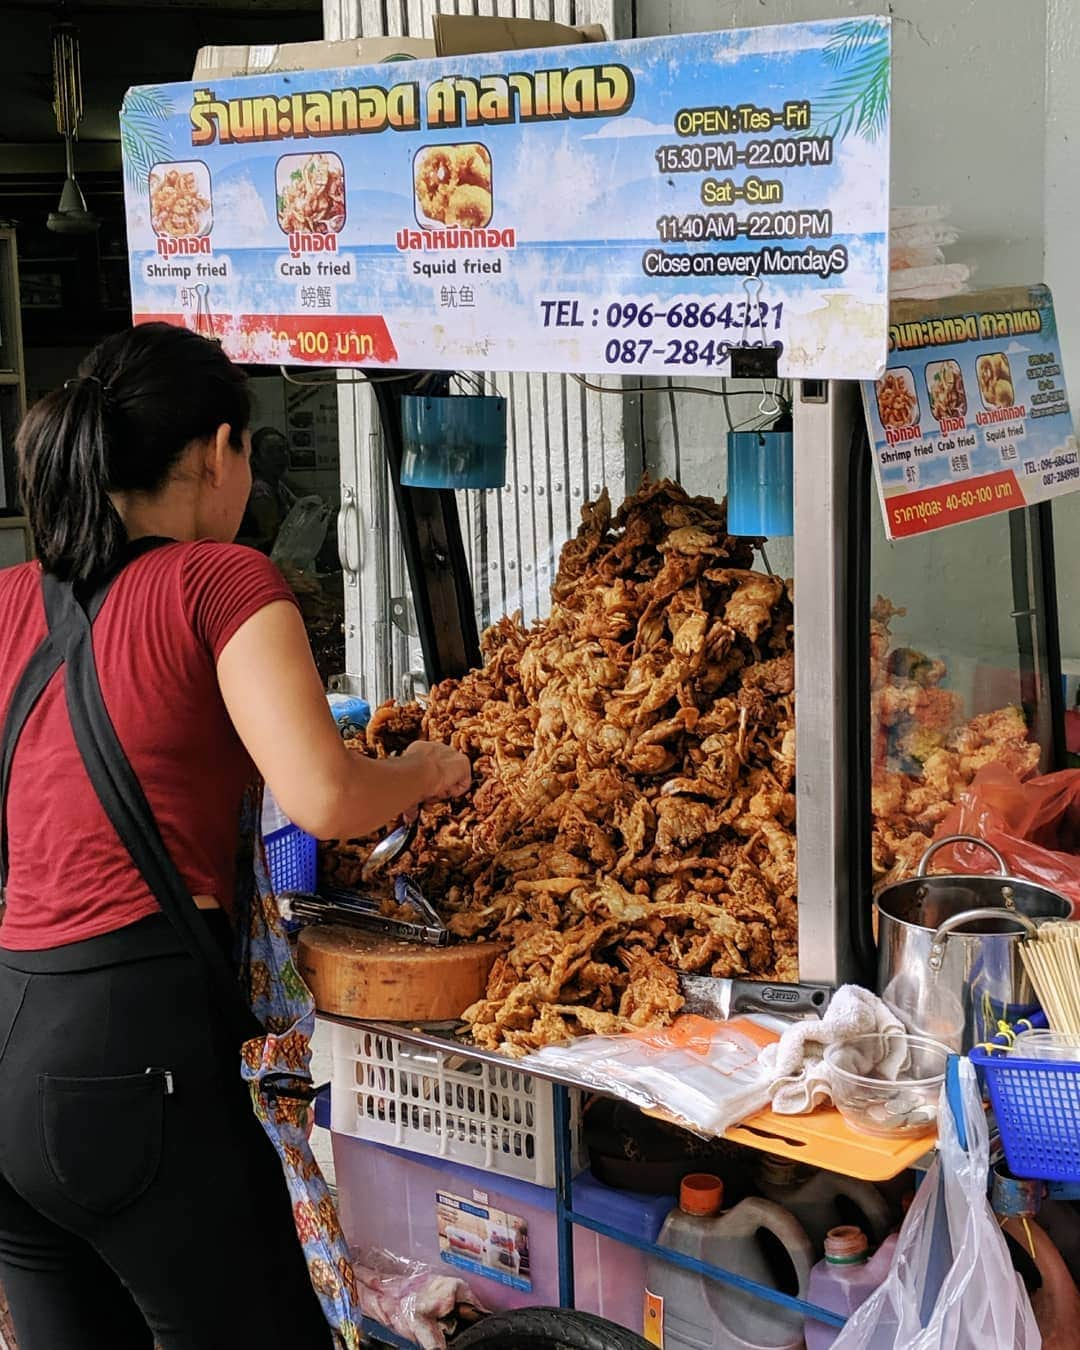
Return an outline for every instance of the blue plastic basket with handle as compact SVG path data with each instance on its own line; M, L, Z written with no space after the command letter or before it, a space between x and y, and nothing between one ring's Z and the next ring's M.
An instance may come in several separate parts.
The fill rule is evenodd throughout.
M310 894L315 892L317 881L317 840L294 825L289 824L267 835L264 842L271 885L276 895L293 893Z
M970 1058L983 1077L998 1124L1003 1149L1010 1171L1017 1177L1064 1182L1080 1182L1080 1062L1023 1059L1007 1051L1010 1037L998 1036L992 1048L977 1047L970 1052ZM1045 1017L1032 1017L1030 1025L1045 1025Z

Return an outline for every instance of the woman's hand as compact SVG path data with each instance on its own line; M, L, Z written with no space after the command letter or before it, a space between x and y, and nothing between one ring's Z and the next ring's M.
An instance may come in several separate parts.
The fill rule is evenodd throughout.
M218 657L217 673L222 696L234 726L284 814L304 831L322 839L365 837L423 803L461 795L471 784L471 768L467 757L438 742L416 742L401 756L378 760L348 752L328 708L299 612L293 604L279 600L258 611L239 628Z
M420 740L408 745L403 757L409 757L424 764L425 771L430 777L430 787L421 798L421 802L440 801L461 796L470 789L472 778L472 768L467 756L439 742Z

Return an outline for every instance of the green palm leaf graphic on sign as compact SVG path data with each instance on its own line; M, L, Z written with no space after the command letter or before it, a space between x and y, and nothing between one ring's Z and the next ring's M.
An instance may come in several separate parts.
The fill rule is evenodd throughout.
M880 25L877 21L855 21L840 23L825 47L825 58L828 63L835 66L842 65L867 47L883 43L885 38Z
M129 183L133 185L144 183L155 164L169 160L173 154L166 128L173 113L172 104L162 90L150 87L131 90L125 101L121 123L121 140L125 173Z
M815 124L810 133L817 136L832 136L839 139L853 133L875 141L883 131L888 121L890 79L890 53L887 33L875 22L850 21L839 25L825 48L825 60L837 70L837 76L814 105Z

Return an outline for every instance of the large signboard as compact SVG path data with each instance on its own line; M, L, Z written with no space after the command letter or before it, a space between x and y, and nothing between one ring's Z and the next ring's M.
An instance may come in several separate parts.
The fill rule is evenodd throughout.
M775 345L782 376L873 378L884 368L887 312L890 28L887 19L870 18L315 72L305 71L131 90L121 112L135 321L163 318L214 333L236 359L252 362L663 374L727 374L732 346Z
M864 385L864 397L874 449L875 468L888 538L904 537L1039 502L1080 489L1080 455L1067 396L1052 299L1048 288L1039 284L958 296L935 302L905 302L894 307L889 330L890 349L886 373L880 381Z

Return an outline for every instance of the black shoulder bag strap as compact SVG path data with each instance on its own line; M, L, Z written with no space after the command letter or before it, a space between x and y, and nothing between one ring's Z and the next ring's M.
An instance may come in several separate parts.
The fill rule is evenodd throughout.
M8 869L7 806L11 767L17 742L27 720L46 688L62 665L64 659L49 633L37 647L15 686L0 736L0 894L6 882ZM89 622L93 623L114 580L114 576L94 594L88 606Z
M189 890L168 853L147 800L113 726L104 701L93 652L90 617L70 586L46 575L43 585L46 614L51 636L65 663L65 689L67 706L76 744L91 782L105 812L137 868L190 954L203 966L237 1044L264 1034L263 1029L244 999L236 975L202 919Z
M181 875L168 854L147 799L118 738L104 701L94 658L91 627L114 577L103 585L84 608L71 585L47 574L43 579L43 593L49 636L35 653L17 687L6 719L2 792L6 801L10 764L18 729L48 682L63 663L67 706L76 744L96 795L132 860L190 954L203 967L236 1046L265 1032L245 1000L235 973L208 930Z
M0 735L0 899L6 882L8 867L8 847L6 826L7 806L11 767L17 743L26 722L43 693L63 663L64 657L48 632L39 645L16 683ZM150 536L128 544L120 561L92 593L86 605L90 623L94 622L113 584L125 565L144 554L172 540Z

